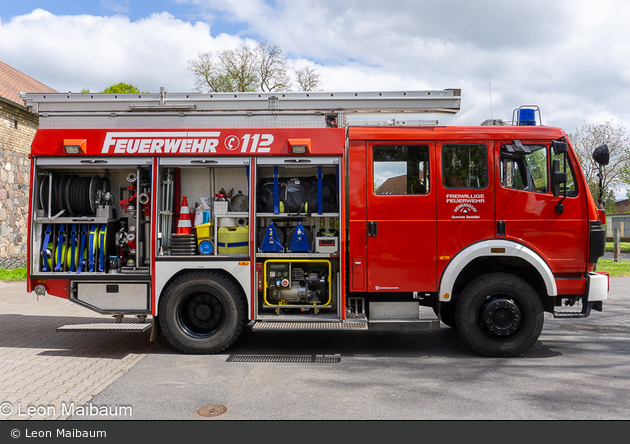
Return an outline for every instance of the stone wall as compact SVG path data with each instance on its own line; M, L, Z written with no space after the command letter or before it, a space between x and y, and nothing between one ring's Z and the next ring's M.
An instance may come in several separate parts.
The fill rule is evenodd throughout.
M22 107L13 104L9 101L1 100L0 105L0 268L24 267L26 262L29 195L29 185L30 165L28 157L30 146L37 128L37 117L28 112Z

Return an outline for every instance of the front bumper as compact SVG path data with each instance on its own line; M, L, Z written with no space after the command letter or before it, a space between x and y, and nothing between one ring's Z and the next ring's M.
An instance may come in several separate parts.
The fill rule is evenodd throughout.
M608 291L609 287L609 278L608 274L601 273L597 273L593 272L587 274L587 294L586 294L588 302L592 302L603 301L607 300Z

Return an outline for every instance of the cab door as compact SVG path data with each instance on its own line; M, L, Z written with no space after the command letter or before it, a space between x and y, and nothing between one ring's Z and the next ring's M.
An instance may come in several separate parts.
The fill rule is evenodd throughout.
M496 216L497 222L503 226L503 236L523 244L539 253L549 264L554 272L570 272L583 271L586 265L589 228L586 215L586 199L582 196L589 191L578 190L574 177L570 153L558 155L554 154L549 140L496 141L496 150L501 156L497 159ZM563 185L561 196L553 196L550 184L551 165L556 158L568 177L567 183Z
M496 232L495 221L492 164L493 154L491 140L467 141L451 141L441 144L437 149L438 176L439 183L437 187L438 227L437 253L439 262L438 271L441 275L450 260L459 252L466 247L479 241L493 238Z
M367 169L367 220L368 226L367 249L367 291L380 292L436 291L436 195L434 174L435 156L435 142L411 142L393 145L391 141L386 143L372 142L368 144Z

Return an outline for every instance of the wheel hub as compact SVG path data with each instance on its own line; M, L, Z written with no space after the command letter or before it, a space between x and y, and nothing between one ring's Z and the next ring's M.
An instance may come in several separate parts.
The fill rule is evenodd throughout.
M521 325L522 319L521 311L517 304L512 299L505 297L497 297L486 302L481 308L481 319L483 325L490 334L502 337L510 336L516 333Z
M196 292L185 299L180 309L179 320L180 324L193 336L206 336L210 335L220 326L223 316L223 307L219 299L213 294L209 292Z
M200 320L204 321L208 319L212 314L212 310L209 306L204 304L199 304L195 309L195 316Z

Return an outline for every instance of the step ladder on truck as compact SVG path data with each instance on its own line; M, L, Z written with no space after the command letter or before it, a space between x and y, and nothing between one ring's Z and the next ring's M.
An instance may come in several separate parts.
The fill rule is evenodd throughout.
M433 329L443 324L457 329L463 340L476 351L487 356L515 356L526 351L539 339L545 311L569 318L588 316L592 309L600 310L607 295L607 276L594 270L604 250L603 212L595 205L565 131L536 123L537 107L520 107L513 125L497 121L477 127L450 127L418 118L423 115L453 115L460 110L460 90L336 93L170 93L163 89L158 94L24 94L26 108L39 116L39 128L33 141L29 237L28 291L58 296L114 318L116 322L60 327L57 331L152 331L152 340L162 332L175 347L186 353L219 353L231 346L250 322L252 331Z

